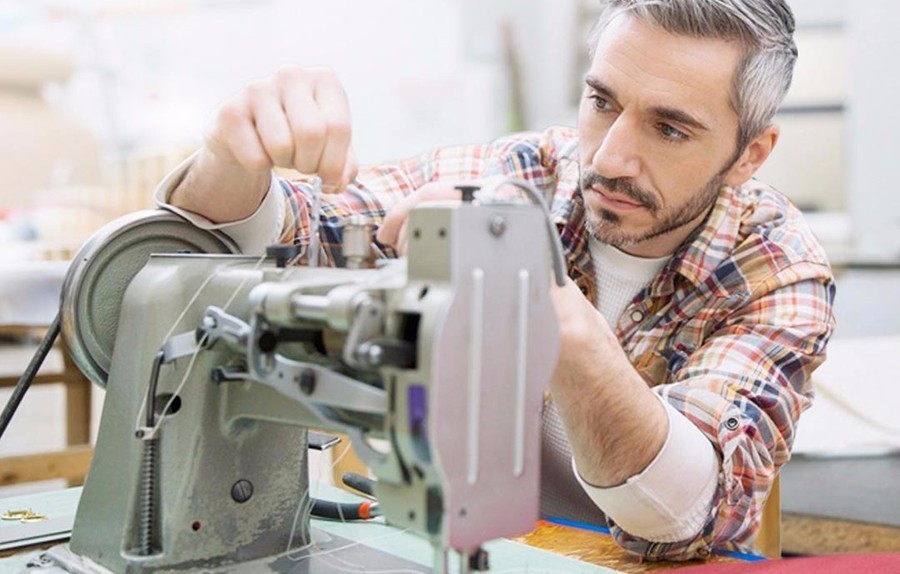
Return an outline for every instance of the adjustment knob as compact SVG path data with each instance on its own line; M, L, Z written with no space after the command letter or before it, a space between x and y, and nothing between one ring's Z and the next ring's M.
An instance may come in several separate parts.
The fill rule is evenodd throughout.
M480 186L476 185L458 185L454 187L461 192L462 196L462 201L467 203L471 203L474 198L474 193L480 189Z

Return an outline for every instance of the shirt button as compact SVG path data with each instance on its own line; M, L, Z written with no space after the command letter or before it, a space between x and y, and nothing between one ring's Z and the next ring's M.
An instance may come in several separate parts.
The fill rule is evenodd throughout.
M739 425L739 421L734 417L732 417L726 420L725 425L728 430L732 430L732 431L737 429Z
M630 313L631 320L634 322L638 322L642 321L644 317L644 313L640 310L636 309Z

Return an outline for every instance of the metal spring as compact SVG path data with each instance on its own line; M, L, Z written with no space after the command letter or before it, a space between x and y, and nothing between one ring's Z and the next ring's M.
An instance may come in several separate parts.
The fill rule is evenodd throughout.
M141 470L139 522L140 526L139 539L140 555L147 556L152 555L156 531L156 519L158 444L159 438L144 439L143 457Z

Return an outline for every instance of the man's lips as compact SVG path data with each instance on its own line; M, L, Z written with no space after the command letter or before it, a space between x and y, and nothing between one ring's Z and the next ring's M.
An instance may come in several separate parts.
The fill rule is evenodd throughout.
M591 188L599 197L604 204L615 209L622 210L633 210L643 208L646 206L645 205L632 199L622 195L612 193L597 184Z

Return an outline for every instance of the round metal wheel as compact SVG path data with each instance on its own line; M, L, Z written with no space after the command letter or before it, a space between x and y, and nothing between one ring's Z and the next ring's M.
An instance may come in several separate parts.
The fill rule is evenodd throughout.
M118 326L120 309L127 286L153 254L191 253L204 254L237 254L239 250L232 240L222 233L200 229L174 213L162 210L136 212L112 221L92 236L75 256L64 281L61 298L62 334L74 362L91 381L105 388Z

